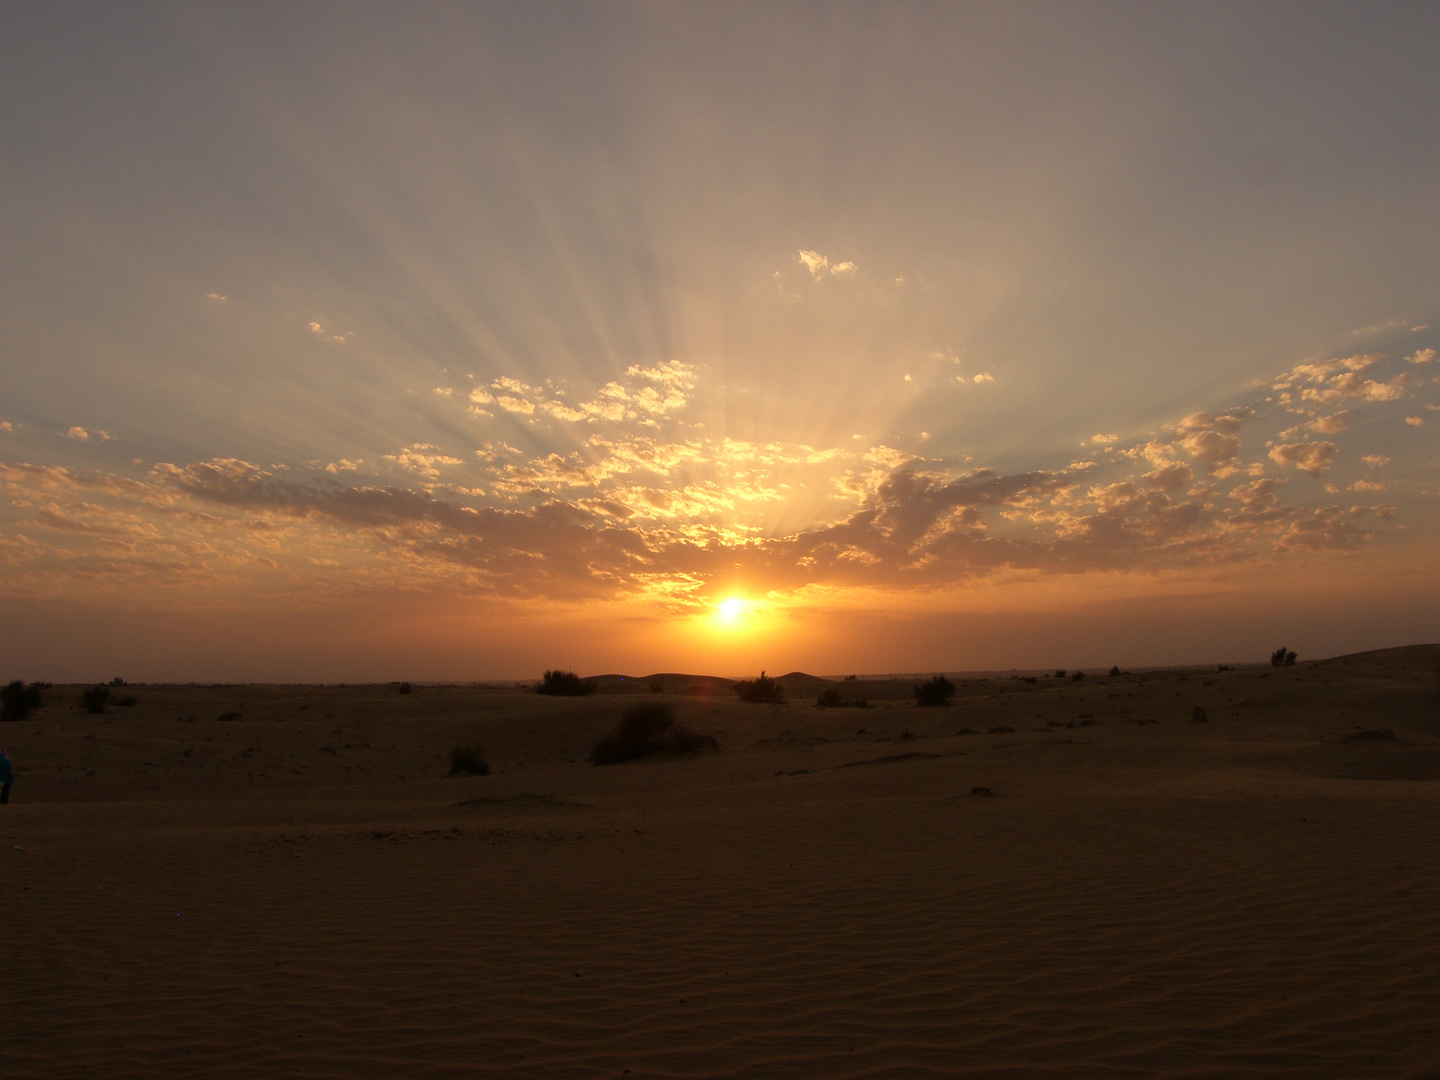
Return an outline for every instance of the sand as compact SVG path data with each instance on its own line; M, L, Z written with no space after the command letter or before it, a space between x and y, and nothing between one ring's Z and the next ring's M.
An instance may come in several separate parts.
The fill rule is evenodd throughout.
M583 700L473 687L125 687L139 704L92 717L73 707L80 687L54 687L39 714L0 729L19 773L11 804L0 809L2 1074L8 1077L423 1077L1440 1076L1440 648L1420 646L1275 669L964 680L951 707L920 710L902 699L907 683L791 683L869 693L871 709L816 709L812 696L775 707L680 693L685 677L666 677L677 720L720 739L721 753L594 768L585 751L636 700L615 683ZM494 774L446 778L450 748L481 739Z

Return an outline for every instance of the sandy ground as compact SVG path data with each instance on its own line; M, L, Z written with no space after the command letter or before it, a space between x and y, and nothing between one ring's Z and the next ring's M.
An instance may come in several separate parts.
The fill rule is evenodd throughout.
M964 681L953 706L926 710L904 703L905 684L836 684L878 702L869 709L816 709L810 696L777 707L665 692L682 723L720 738L720 754L594 768L584 754L637 698L611 693L576 700L476 687L124 687L139 703L92 717L73 707L81 688L54 687L40 713L0 729L19 773L11 804L0 809L0 1073L7 1077L399 1077L1440 1076L1440 648L1423 646L1275 669ZM449 749L481 740L495 774L447 779ZM1346 738L1383 727L1397 738Z

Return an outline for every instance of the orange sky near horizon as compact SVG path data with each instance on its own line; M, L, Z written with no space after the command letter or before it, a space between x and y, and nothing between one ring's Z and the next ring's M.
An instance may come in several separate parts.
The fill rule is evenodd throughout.
M381 5L103 8L67 4L0 11L0 197L0 285L0 677L55 680L358 681L533 678L541 671L908 672L1257 661L1282 642L1308 656L1440 639L1434 578L1440 488L1440 217L1434 208L1437 11L1426 8L832 5L823 8L638 4L395 9Z

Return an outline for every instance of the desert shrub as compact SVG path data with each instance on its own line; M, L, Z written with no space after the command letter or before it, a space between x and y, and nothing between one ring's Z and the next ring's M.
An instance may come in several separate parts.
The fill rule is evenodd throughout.
M1055 678L1062 679L1066 677L1067 673L1066 669L1057 669L1055 672Z
M87 712L93 714L100 714L105 712L109 702L110 690L108 686L97 685L82 691L81 702L85 707Z
M719 744L712 736L695 734L688 729L674 723L672 707L664 702L640 702L627 710L614 731L596 741L588 757L596 765L614 764L660 754L686 754L719 749Z
M138 703L137 698L133 695L128 694L118 697L113 703L119 707L135 707Z
M473 775L484 776L489 775L490 770L483 745L478 742L468 746L457 746L450 751L450 776L461 775Z
M28 687L22 682L17 680L11 682L0 691L0 721L21 721L42 704L41 690L42 684L32 683Z
M1208 716L1205 709L1200 706L1194 706L1192 713L1192 721L1198 723L1204 723L1208 721Z
M1109 676L1115 677L1120 676L1122 673L1118 666L1119 665L1113 665L1109 672Z
M819 696L816 703L818 707L827 708L842 707L845 703L836 689L825 689Z
M545 670L541 683L535 684L535 689L538 693L556 696L586 696L595 690L594 684L584 682L575 672L556 670Z
M400 682L398 689L398 693L402 695L408 695L412 693L412 685L408 682Z
M767 676L763 670L756 680L741 680L736 683L734 689L743 702L778 704L784 700L783 686L775 679Z
M913 691L919 706L942 706L947 704L955 691L954 684L942 675L937 675L927 682L915 685Z
M662 682L658 679L651 682L650 687L651 692L657 694L663 692L664 687Z
M113 678L108 685L112 687L122 687L126 685L126 681L122 678L117 676Z
M1080 682L1084 680L1085 676L1084 671L1075 671L1071 677L1072 682Z
M1287 651L1286 647L1282 646L1271 654L1270 661L1272 665L1276 667L1287 666L1294 666L1298 655L1292 651Z

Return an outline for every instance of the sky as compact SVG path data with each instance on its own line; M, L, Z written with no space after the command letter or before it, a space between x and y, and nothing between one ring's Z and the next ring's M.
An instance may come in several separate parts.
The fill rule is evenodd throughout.
M1440 7L1421 4L572 4L60 4L0 5L0 678L60 680L337 681L529 679L543 670L862 673L1260 661L1282 643L1308 657L1440 639L1440 359Z

